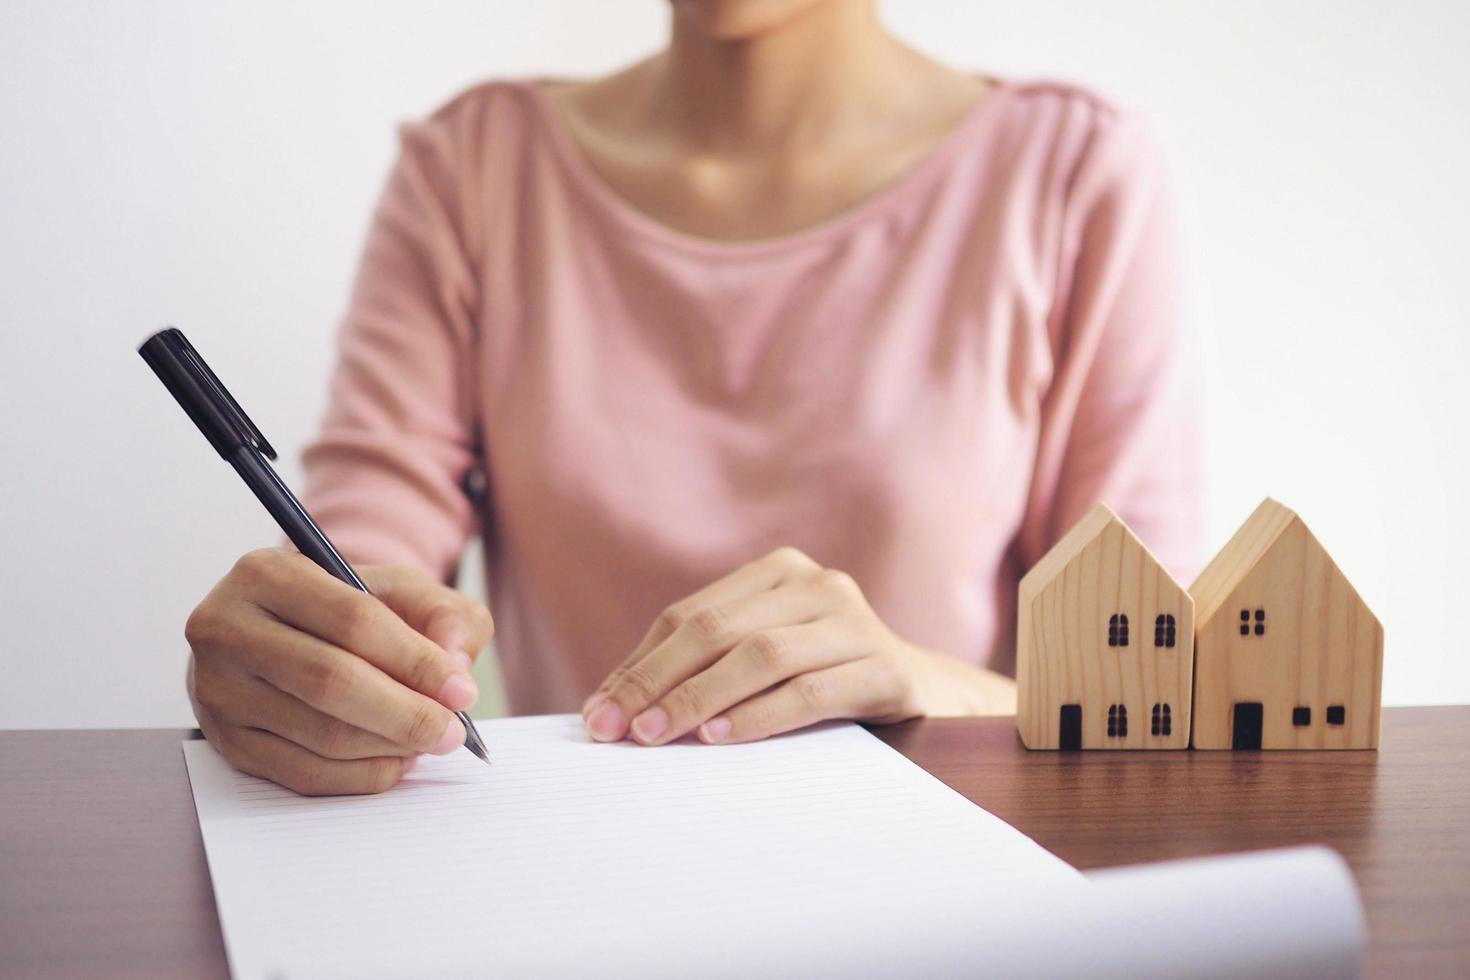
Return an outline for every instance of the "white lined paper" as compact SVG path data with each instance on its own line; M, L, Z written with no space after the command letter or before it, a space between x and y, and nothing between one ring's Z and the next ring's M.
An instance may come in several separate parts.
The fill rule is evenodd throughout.
M233 972L238 977L424 976L751 976L756 972L890 976L897 970L965 976L1006 962L1015 975L1040 962L1019 940L1052 947L1046 917L1061 908L1073 919L1099 889L1024 835L969 802L856 725L834 724L747 746L592 744L575 716L542 716L481 723L496 764L488 767L465 752L427 760L398 787L374 797L309 799L233 770L203 741L184 746ZM1163 895L1167 889L1123 879L1131 895ZM1067 929L1075 944L1087 929L1074 921Z

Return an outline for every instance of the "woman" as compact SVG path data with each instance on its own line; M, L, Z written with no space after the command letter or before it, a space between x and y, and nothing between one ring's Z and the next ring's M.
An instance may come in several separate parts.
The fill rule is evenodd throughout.
M402 150L376 215L341 338L341 357L322 434L306 453L308 505L376 593L355 593L293 553L271 550L245 556L190 617L190 690L202 729L234 765L306 793L376 792L394 784L422 752L453 752L465 735L451 712L475 701L469 664L493 632L487 609L445 585L470 534L484 528L498 641L511 707L519 713L582 709L591 738L661 744L691 733L708 743L754 740L833 717L876 721L1014 710L1008 642L1018 577L1092 503L1111 502L1170 565L1189 564L1197 521L1197 423L1176 307L1175 251L1157 157L1135 121L1086 92L1058 85L1021 85L954 72L908 49L880 28L872 0L675 0L668 49L605 80L480 85L402 133Z

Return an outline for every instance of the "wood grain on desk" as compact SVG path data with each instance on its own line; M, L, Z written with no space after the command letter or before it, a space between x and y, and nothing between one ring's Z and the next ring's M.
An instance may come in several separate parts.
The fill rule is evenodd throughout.
M1470 977L1470 707L1386 709L1380 752L1219 753L1029 753L1018 744L1012 719L929 720L876 730L879 736L974 801L1012 823L1069 862L1084 868L1313 842L1327 843L1348 858L1362 891L1370 926L1370 975ZM223 944L179 743L187 731L0 732L0 977L206 977L227 976Z
M895 726L876 733L964 795L1020 829L1071 864L1084 869L1301 844L1325 843L1343 855L1352 869L1362 895L1369 924L1369 977L1470 977L1470 706L1385 709L1379 751L1221 752L1025 752L1007 723L936 720Z

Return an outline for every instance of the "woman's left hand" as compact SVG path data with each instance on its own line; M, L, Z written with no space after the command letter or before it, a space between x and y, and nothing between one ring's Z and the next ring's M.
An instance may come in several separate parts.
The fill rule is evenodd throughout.
M780 548L664 610L632 655L608 677L584 705L583 715L593 739L613 742L629 736L647 746L667 743L693 731L706 743L748 742L834 718L895 722L928 713L927 693L939 673L950 674L956 668L979 676L987 673L904 643L879 619L850 575L823 567L794 548Z

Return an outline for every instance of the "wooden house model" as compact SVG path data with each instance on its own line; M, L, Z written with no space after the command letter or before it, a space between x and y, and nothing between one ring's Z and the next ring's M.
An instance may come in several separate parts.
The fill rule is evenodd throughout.
M1194 602L1116 514L1101 504L1087 513L1030 571L1020 582L1017 642L1018 729L1024 745L1032 749L1185 749L1189 743L1193 668Z
M1193 744L1196 749L1377 748L1379 737L1384 632L1379 622L1301 519L1291 510L1267 498L1200 575L1192 587L1196 615Z

